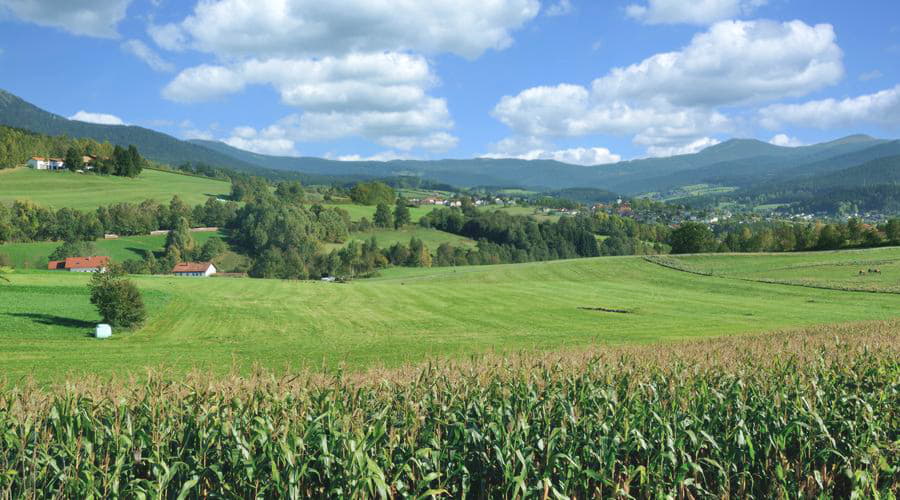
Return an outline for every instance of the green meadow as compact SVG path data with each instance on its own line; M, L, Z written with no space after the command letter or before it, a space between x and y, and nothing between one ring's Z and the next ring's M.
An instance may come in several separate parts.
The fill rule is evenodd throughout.
M146 251L163 252L166 239L166 235L132 236L109 240L99 240L94 242L97 249L96 255L109 256L113 262L120 262L131 259L140 259L144 257ZM0 244L0 255L8 257L11 266L21 269L45 269L50 255L62 242L34 242L32 243L12 243ZM196 242L201 245L208 239L214 236L225 237L224 233L198 232L191 234Z
M67 207L82 210L93 210L99 206L125 202L137 203L149 199L166 203L176 194L191 205L203 203L210 196L224 197L230 193L230 183L217 180L147 169L134 179L112 176L103 176L65 171L56 172L38 171L26 168L0 172L0 202L7 203L17 200L28 200L45 207L60 208Z
M374 219L374 215L376 210L376 206L371 206L348 203L325 203L327 207L338 208L347 211L352 221L357 221L363 218L367 218L370 222ZM417 222L423 216L431 212L436 207L430 206L422 206L418 207L409 207L412 222ZM392 212L394 207L390 206Z
M351 233L347 241L365 242L374 236L380 248L386 248L397 243L408 244L411 238L418 238L434 253L441 244L447 243L455 247L467 248L476 246L476 242L461 236L434 229L424 228L413 225L398 229L374 229L370 231ZM344 247L347 243L341 244L324 244L324 251Z
M446 357L461 358L480 353L538 351L636 343L651 343L767 332L823 324L892 319L900 316L900 298L894 293L867 293L742 280L742 273L751 273L755 279L778 279L783 267L822 266L838 277L838 269L850 270L849 262L900 260L900 247L867 251L813 254L685 257L694 266L721 269L721 275L705 276L668 268L638 257L603 258L497 266L386 270L379 277L347 284L226 278L198 279L151 275L133 278L146 297L150 318L143 328L130 332L115 332L112 340L94 340L89 333L99 318L87 299L87 276L61 272L22 271L9 274L10 283L0 285L0 364L10 383L27 376L44 383L63 380L68 376L99 377L141 372L148 367L163 367L173 375L195 370L220 374L235 368L246 373L254 366L275 370L345 366L351 370L419 362ZM900 269L883 264L881 279L897 281Z

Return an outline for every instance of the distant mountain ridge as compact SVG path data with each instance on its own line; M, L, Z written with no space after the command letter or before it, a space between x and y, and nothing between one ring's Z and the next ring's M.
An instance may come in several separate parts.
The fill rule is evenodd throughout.
M779 146L752 139L731 139L693 154L661 158L646 158L588 167L567 164L551 160L493 159L398 160L385 162L365 161L339 161L320 158L267 156L238 149L221 142L197 140L183 141L165 134L137 126L100 125L70 120L43 110L7 92L0 90L0 124L52 135L65 134L74 137L86 137L122 145L135 144L146 157L156 161L176 165L186 162L202 163L252 173L273 171L299 173L317 179L354 179L411 176L462 187L477 186L496 186L519 187L538 190L560 190L570 188L595 188L628 195L670 190L687 185L704 183L742 188L831 173L883 158L900 155L900 142L855 135L824 143L794 148Z

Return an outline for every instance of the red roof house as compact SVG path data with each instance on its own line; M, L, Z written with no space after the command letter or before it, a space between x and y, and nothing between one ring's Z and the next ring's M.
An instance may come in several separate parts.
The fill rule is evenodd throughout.
M178 276L207 277L216 274L217 270L211 262L187 262L185 263L179 263L173 268L172 273Z
M109 266L110 258L106 256L100 256L96 257L76 257L66 258L64 262L63 268L71 272L97 272L95 271L105 272Z

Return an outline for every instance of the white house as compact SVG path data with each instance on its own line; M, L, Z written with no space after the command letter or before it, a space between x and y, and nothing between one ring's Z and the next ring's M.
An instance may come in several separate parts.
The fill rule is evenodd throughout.
M29 167L38 170L60 170L66 168L64 160L59 158L32 157L27 163Z
M172 273L177 276L194 277L207 277L216 274L217 270L211 262L201 262L197 263L189 262L187 263L182 263L178 264L173 268Z

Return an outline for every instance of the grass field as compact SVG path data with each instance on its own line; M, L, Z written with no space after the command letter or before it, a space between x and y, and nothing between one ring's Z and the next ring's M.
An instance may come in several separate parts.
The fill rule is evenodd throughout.
M328 204L326 202L325 206L342 209L348 212L352 221L357 221L364 217L371 221L373 220L376 209L376 206L369 206L350 203ZM409 207L412 222L416 224L421 217L431 212L436 207L430 206L424 206L420 207ZM394 207L391 207L392 212Z
M448 243L455 247L476 247L476 242L461 236L433 229L428 229L417 226L408 226L401 229L377 229L367 232L352 232L348 241L366 241L374 236L380 248L386 248L396 243L408 244L411 238L415 237L423 241L433 254L441 244ZM328 251L345 246L347 242L343 244L324 244L324 250Z
M677 259L700 271L726 277L819 287L841 289L900 293L900 252L895 248L825 252L770 254L765 256L740 254L678 257ZM879 269L881 274L868 273L868 269Z
M124 237L113 240L99 240L95 242L98 255L109 256L113 262L120 262L131 259L142 259L146 250L160 252L164 250L166 236L162 235L152 236L151 235ZM46 269L48 257L61 243L57 242L36 242L34 243L12 243L0 244L0 254L9 257L11 266L22 269ZM196 242L202 245L209 237L218 236L224 238L224 234L204 232L191 233Z
M180 279L172 277L139 277L134 280L148 296L150 319L143 329L133 332L119 332L108 342L87 337L98 316L87 301L86 277L67 273L37 272L11 273L11 284L1 284L4 300L0 302L0 357L4 373L12 379L30 375L45 383L69 372L97 375L121 374L150 366L167 365L173 374L195 368L219 372L235 366L246 371L255 363L271 369L346 365L352 369L382 364L390 366L436 357L462 357L473 353L578 347L609 343L642 343L760 332L818 324L889 319L900 315L897 294L847 292L689 274L632 257L477 267L387 270L380 278L344 284L243 279ZM900 260L900 248L857 252L796 255L793 265L841 264L849 260ZM743 268L772 269L771 256L733 257ZM883 278L897 280L896 270L883 266ZM597 308L627 310L627 314L603 312Z
M41 206L57 208L67 207L82 210L91 210L103 205L125 202L135 203L150 199L160 202L167 202L176 194L191 205L203 203L209 196L227 196L230 191L230 183L216 180L146 169L135 179L110 176L102 176L64 171L60 172L37 171L27 168L21 168L13 171L6 171L0 178L0 202L8 203L17 200L29 200Z

